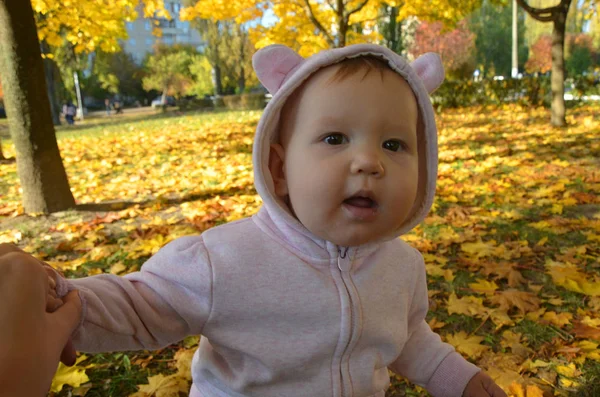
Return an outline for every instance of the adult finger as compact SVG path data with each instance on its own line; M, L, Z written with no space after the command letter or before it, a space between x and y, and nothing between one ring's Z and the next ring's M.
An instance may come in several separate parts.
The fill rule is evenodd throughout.
M25 252L23 251L13 244L6 243L2 243L1 245L0 243L0 256L2 256L8 253L15 252Z
M66 344L61 353L60 360L64 365L70 366L74 365L76 361L76 351L73 345L72 340L70 337Z
M63 305L54 312L55 313L48 314L53 326L58 330L60 339L56 341L60 346L66 346L67 342L69 338L80 322L82 311L81 301L77 290L70 291L70 293L63 297Z

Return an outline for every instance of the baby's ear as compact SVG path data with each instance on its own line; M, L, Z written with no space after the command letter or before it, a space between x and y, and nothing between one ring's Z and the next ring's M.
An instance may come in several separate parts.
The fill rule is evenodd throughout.
M445 73L444 68L439 55L434 53L427 53L422 55L412 62L411 66L423 82L429 94L433 93L443 82Z
M289 48L283 45L270 45L259 50L254 54L252 60L253 66L258 78L271 94L275 94L284 82L287 76L293 72L305 59Z

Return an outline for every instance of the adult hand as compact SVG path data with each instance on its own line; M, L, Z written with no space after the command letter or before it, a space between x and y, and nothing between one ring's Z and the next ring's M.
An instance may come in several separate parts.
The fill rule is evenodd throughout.
M61 355L67 362L74 358L74 352L69 344L70 336L79 323L81 315L81 304L77 291L73 291L61 299L61 306L53 312L47 312L47 298L51 293L52 286L47 272L37 259L10 245L0 244L0 325L0 395L8 397L17 396L45 396L49 388ZM48 307L52 309L59 304L55 302Z

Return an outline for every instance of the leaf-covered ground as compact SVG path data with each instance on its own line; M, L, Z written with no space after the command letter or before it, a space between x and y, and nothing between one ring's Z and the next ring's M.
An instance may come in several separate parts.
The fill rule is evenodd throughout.
M431 327L466 357L485 369L510 395L527 397L558 395L600 396L600 140L600 107L584 106L569 111L570 128L553 130L548 124L548 110L510 106L499 109L478 107L447 111L439 115L440 164L437 197L433 210L424 223L404 238L424 253L429 278ZM78 209L48 216L23 216L15 164L0 164L0 241L15 243L73 277L109 272L123 274L139 269L140 265L168 241L255 213L261 204L252 184L251 146L260 112L233 112L229 113L168 116L60 130L59 143ZM114 354L81 355L75 368L60 368L53 387L57 395L118 396L161 396L185 394L189 387L189 361L198 339L193 337L159 352L130 352ZM387 396L426 395L424 391L395 377ZM3 141L5 155L15 155L9 141Z

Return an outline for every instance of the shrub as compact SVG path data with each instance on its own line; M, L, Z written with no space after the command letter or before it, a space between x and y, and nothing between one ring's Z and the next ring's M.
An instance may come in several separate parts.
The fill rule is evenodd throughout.
M475 105L499 105L506 102L517 102L532 105L550 105L550 78L546 76L535 77L527 76L520 79L506 79L502 80L486 79L475 81L471 79L453 80L446 80L432 96L432 103L440 110L446 108L452 108Z
M221 97L226 108L231 110L246 109L262 109L265 105L265 95L262 93L255 93L251 94L229 95Z

